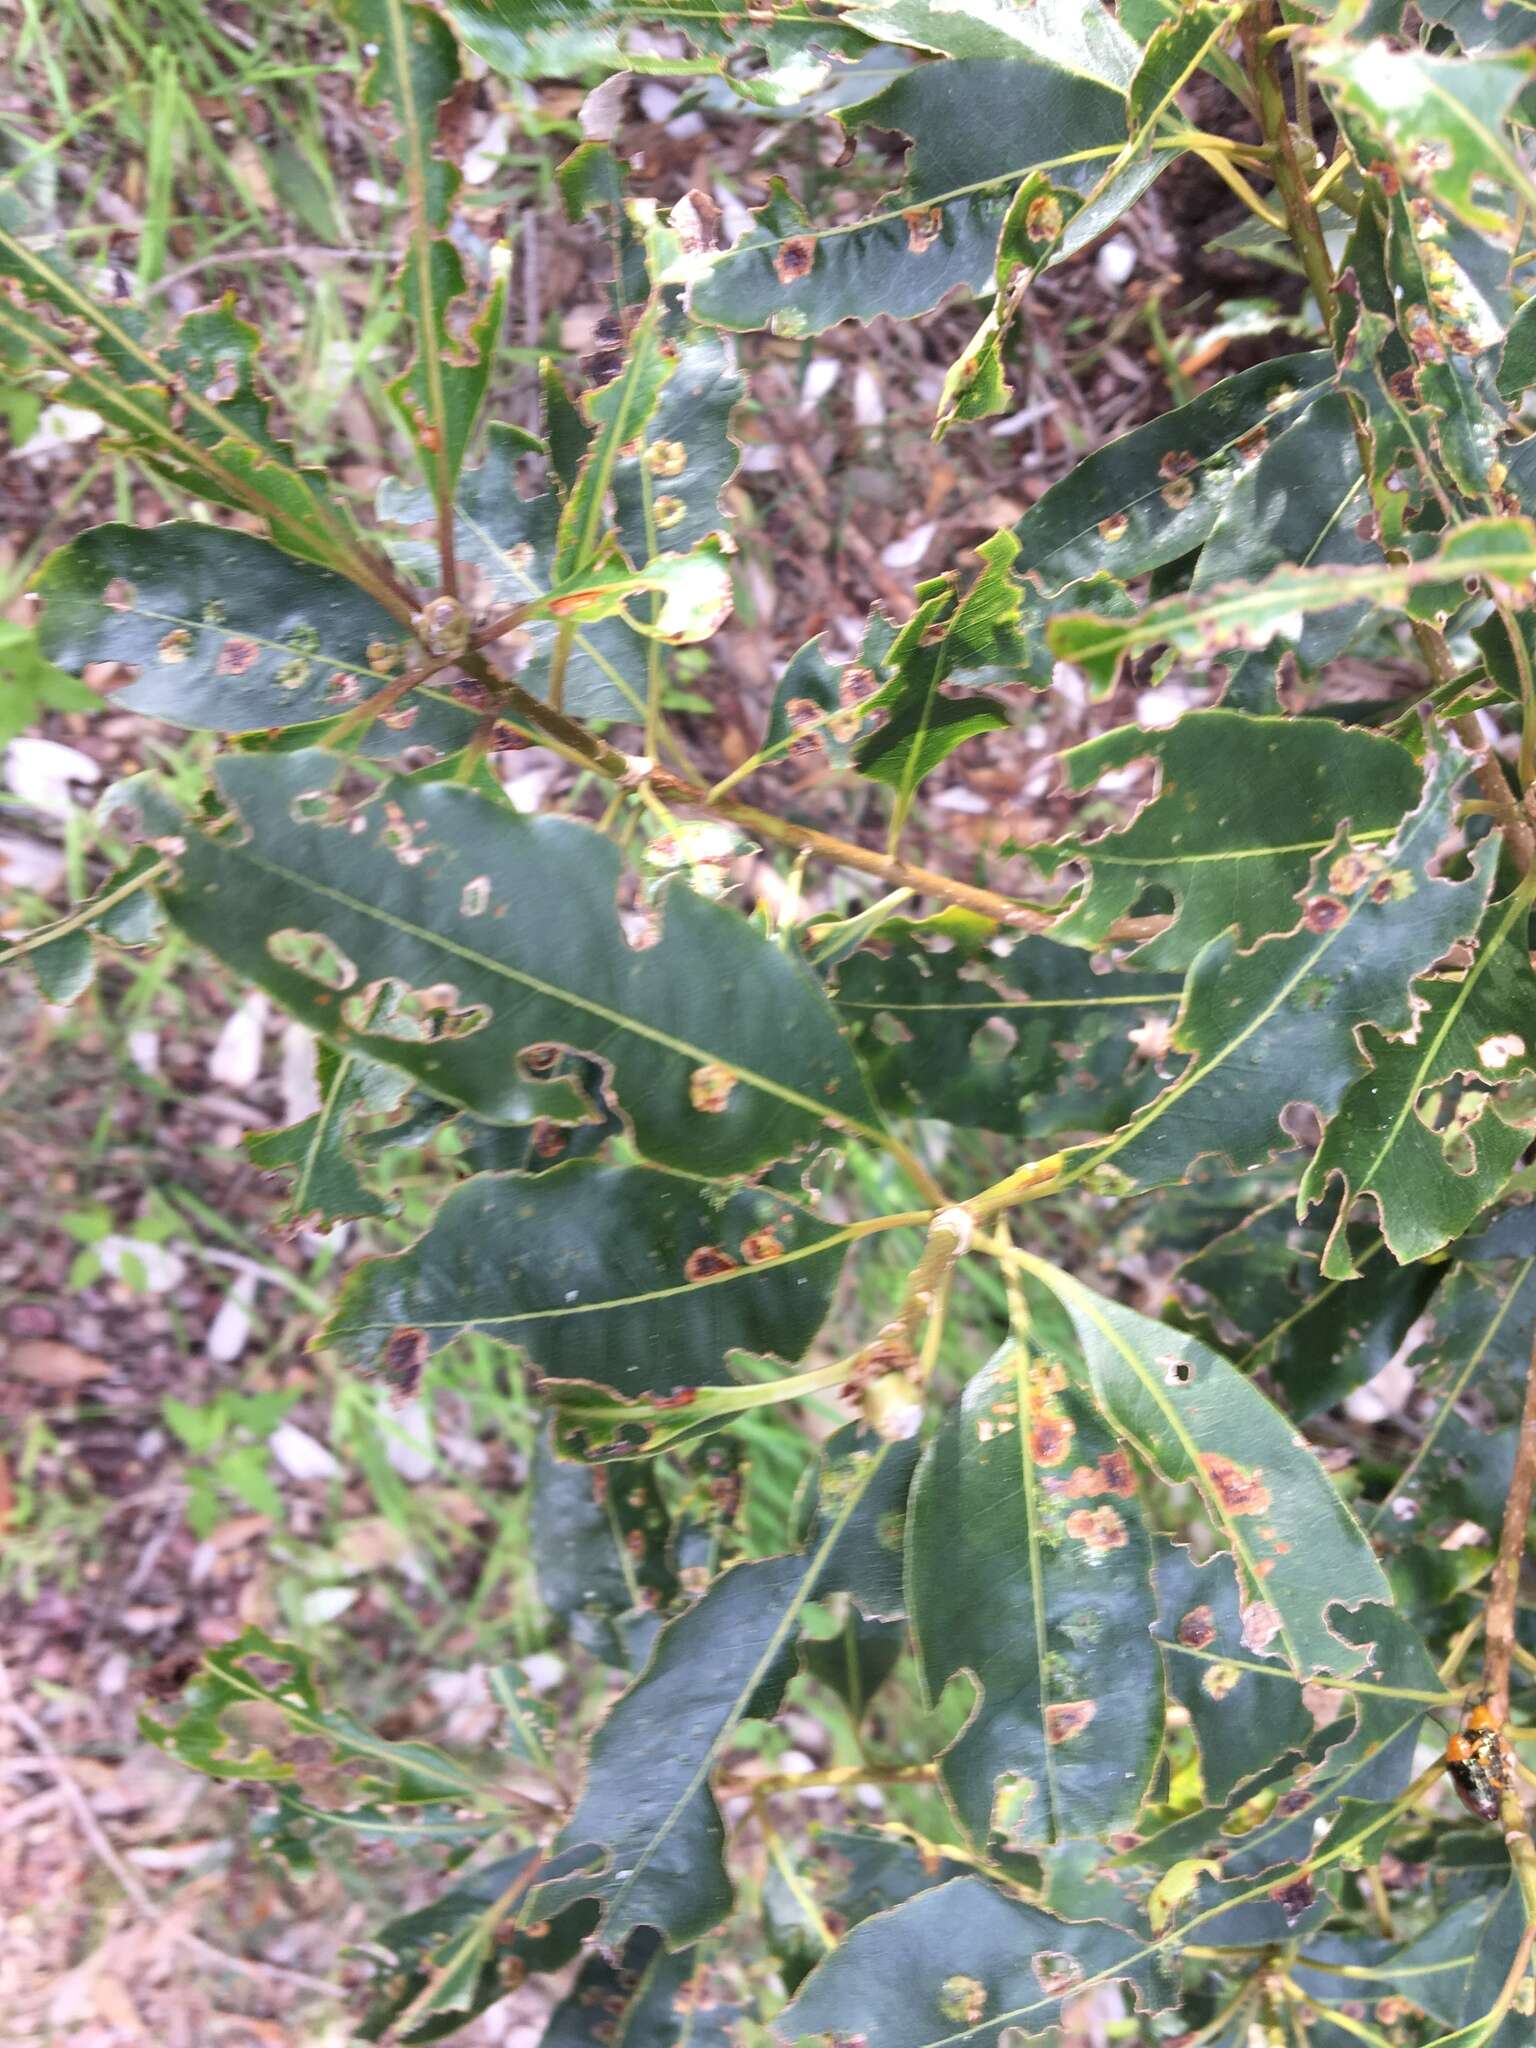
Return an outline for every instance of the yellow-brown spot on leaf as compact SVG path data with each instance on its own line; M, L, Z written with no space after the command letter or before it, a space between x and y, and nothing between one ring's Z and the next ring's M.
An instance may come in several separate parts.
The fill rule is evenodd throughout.
M1176 1636L1179 1644L1192 1649L1204 1649L1214 1640L1216 1633L1213 1609L1207 1604L1201 1604L1190 1610L1184 1615L1177 1626Z
M1115 1509L1105 1505L1095 1509L1078 1509L1068 1517L1066 1525L1067 1534L1084 1545L1091 1553L1102 1554L1125 1546L1129 1540L1125 1521Z
M685 444L677 440L660 439L650 444L646 451L645 458L648 466L653 475L664 478L673 478L681 474L687 463L687 450Z
M782 1257L784 1249L782 1244L771 1228L764 1228L749 1234L743 1239L741 1247L743 1259L749 1264L765 1263Z
M908 249L911 254L925 253L939 237L943 222L942 212L936 205L903 210L902 216L908 230Z
M548 1160L561 1156L567 1148L569 1135L565 1128L548 1120L542 1120L535 1125L531 1139L531 1148L537 1157Z
M1342 896L1356 893L1381 873L1385 863L1383 857L1372 849L1348 849L1331 863L1328 874L1328 886L1330 891Z
M524 1047L519 1056L520 1065L533 1078L544 1078L551 1074L559 1064L562 1057L562 1050L557 1044L539 1043Z
M1096 1716L1097 1702L1090 1700L1051 1704L1045 1708L1044 1719L1047 1742L1053 1746L1069 1742L1083 1732Z
M1265 1513L1271 1505L1271 1492L1263 1482L1260 1468L1246 1469L1220 1454L1202 1454L1201 1464L1223 1506L1232 1515L1255 1515Z
M816 241L810 234L785 238L773 260L776 275L781 285L790 286L809 274L814 264L816 253Z
M187 629L178 627L171 630L161 639L157 652L161 665L176 665L185 661L192 647L192 635Z
M261 651L256 641L244 638L229 638L223 645L215 663L215 674L237 676L247 673L259 660Z
M1110 544L1117 542L1127 533L1129 525L1129 518L1124 512L1111 515L1099 523L1097 530L1101 539Z
M986 2011L987 1996L985 1988L979 1980L968 1975L956 1974L944 1979L939 1988L937 1998L940 2011L945 2020L958 2024L974 2025L980 2022Z
M705 1114L719 1114L725 1111L739 1079L733 1070L719 1063L710 1062L693 1069L689 1079L689 1095L693 1108Z
M686 502L675 495L665 493L654 500L653 515L656 526L661 530L668 530L680 524L687 514Z
M1039 195L1027 206L1025 220L1026 235L1031 242L1038 244L1054 242L1060 235L1065 224L1062 206L1054 193L1048 192Z
M1164 485L1160 493L1163 502L1172 510L1180 510L1185 508L1192 502L1195 495L1195 485L1192 479L1187 477L1177 477Z
M686 1278L691 1284L704 1281L737 1269L738 1262L720 1248L706 1245L695 1249L687 1258L684 1269Z
M1227 1698L1240 1682L1243 1674L1237 1667L1224 1663L1210 1665L1201 1676L1201 1689L1212 1699L1219 1702Z

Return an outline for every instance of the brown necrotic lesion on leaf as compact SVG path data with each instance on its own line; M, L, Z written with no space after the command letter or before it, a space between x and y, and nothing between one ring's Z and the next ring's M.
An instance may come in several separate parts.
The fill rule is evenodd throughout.
M1271 1505L1271 1492L1263 1481L1261 1468L1245 1468L1223 1455L1209 1453L1201 1455L1201 1465L1222 1506L1230 1515L1243 1516L1265 1513Z
M720 1063L710 1062L694 1068L689 1076L689 1096L693 1108L701 1113L715 1115L725 1112L737 1084L738 1076L732 1069Z
M936 206L921 206L903 210L902 218L907 227L908 247L910 254L922 254L933 245L941 231L943 218L941 210Z
M709 1280L738 1269L738 1262L722 1249L711 1244L697 1248L687 1256L684 1269L686 1278L691 1284Z
M741 1250L743 1259L749 1264L760 1264L783 1257L784 1248L772 1228L766 1227L749 1234L742 1240Z
M225 641L215 662L215 673L220 675L237 676L247 673L259 661L261 650L257 642L246 638L231 637Z
M1205 1648L1215 1639L1216 1631L1213 1609L1207 1604L1200 1604L1188 1611L1181 1619L1176 1630L1176 1640L1185 1647L1197 1650Z
M1067 1517L1066 1533L1091 1553L1102 1554L1126 1546L1128 1535L1124 1519L1111 1507L1104 1505L1096 1509L1078 1509Z
M405 1398L414 1393L430 1351L430 1345L426 1331L418 1326L402 1325L392 1330L385 1341L380 1360L380 1371L398 1397Z
M986 1989L980 1981L968 1975L955 1974L942 1981L938 1994L939 2009L945 2020L975 2026L985 2015L987 2000Z
M810 234L785 238L773 259L775 272L781 284L790 286L809 275L816 258L816 241Z
M1069 1742L1082 1733L1096 1717L1097 1702L1090 1700L1048 1704L1044 1711L1046 1741L1054 1746Z

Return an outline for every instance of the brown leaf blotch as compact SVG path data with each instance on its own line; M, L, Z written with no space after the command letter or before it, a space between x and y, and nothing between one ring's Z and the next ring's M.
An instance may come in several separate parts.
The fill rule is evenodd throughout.
M809 274L815 261L816 243L812 236L803 235L785 238L773 260L775 272L781 285L790 286Z
M749 1264L758 1264L781 1258L785 1248L771 1228L764 1228L749 1234L743 1239L741 1249L744 1260Z
M1095 1509L1079 1509L1068 1517L1066 1527L1068 1535L1080 1542L1092 1553L1102 1554L1125 1546L1129 1540L1125 1522L1115 1509L1105 1505Z
M904 210L902 216L908 231L908 249L911 254L922 254L937 240L941 231L943 217L940 209L934 205Z
M241 638L229 638L223 645L215 663L215 674L237 676L248 672L260 658L260 648L254 640Z
M1178 1642L1185 1647L1193 1649L1204 1649L1214 1640L1216 1633L1213 1610L1208 1604L1200 1604L1185 1614L1178 1625L1176 1633Z
M1202 1456L1201 1463L1222 1505L1233 1515L1258 1515L1269 1510L1272 1497L1259 1468L1246 1469L1220 1454L1209 1453Z
M736 1269L738 1263L719 1247L707 1245L695 1249L688 1257L685 1263L685 1276L690 1283L700 1282Z
M1047 1705L1044 1715L1047 1742L1054 1746L1070 1741L1083 1732L1096 1716L1097 1702L1089 1700Z
M1062 1463L1069 1454L1075 1432L1074 1425L1064 1416L1045 1416L1035 1422L1030 1431L1031 1453L1035 1464L1048 1467Z

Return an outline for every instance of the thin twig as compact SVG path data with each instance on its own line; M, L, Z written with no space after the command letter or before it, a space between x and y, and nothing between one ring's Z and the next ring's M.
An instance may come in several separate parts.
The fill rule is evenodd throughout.
M1514 1649L1519 1581L1536 1478L1536 1346L1534 1342L1512 1478L1506 1501L1497 1558L1487 1602L1485 1625L1484 1681L1488 1708L1500 1725L1508 1718L1511 1657Z

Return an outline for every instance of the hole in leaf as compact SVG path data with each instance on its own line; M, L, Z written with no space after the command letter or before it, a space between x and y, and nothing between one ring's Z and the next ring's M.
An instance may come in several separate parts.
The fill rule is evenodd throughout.
M269 935L265 943L269 956L279 964L337 991L351 989L358 977L358 968L328 934L285 927Z

